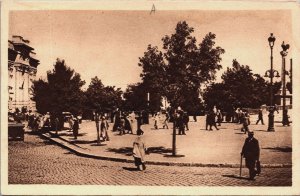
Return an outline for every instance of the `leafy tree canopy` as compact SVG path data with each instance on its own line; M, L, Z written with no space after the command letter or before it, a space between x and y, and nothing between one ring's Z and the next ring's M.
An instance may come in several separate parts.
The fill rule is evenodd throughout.
M42 113L49 112L56 115L60 114L63 112L70 112L74 114L78 114L82 109L84 98L82 93L81 88L85 83L85 81L82 81L79 74L72 69L66 65L64 60L57 59L55 64L53 70L47 72L47 81L39 80L34 82L32 87L33 91L33 99L36 103L38 112Z
M228 67L226 71L221 75L222 81L221 83L214 83L206 89L206 91L204 94L204 98L207 108L211 108L215 105L220 108L226 111L232 111L233 109L238 107L243 108L258 108L264 104L269 104L270 98L270 85L264 78L257 74L253 74L251 70L248 65L242 65L234 58L232 65L232 67ZM274 83L274 94L278 91L280 87L278 83Z
M203 39L201 43L197 45L197 39L191 34L194 32L194 28L188 26L187 22L183 21L176 24L175 33L171 35L167 35L162 38L163 46L163 51L159 51L157 46L148 45L147 49L143 57L139 58L140 61L138 65L142 67L141 77L143 81L144 89L144 95L148 92L156 93L160 97L165 95L174 107L180 106L186 109L191 108L187 105L199 104L199 90L202 83L214 80L216 71L222 68L221 63L221 55L226 51L220 47L215 47L215 41L216 35L212 33L208 33Z
M122 96L122 92L120 88L115 88L115 86L104 86L101 80L96 76L96 77L92 78L89 86L86 92L85 91L86 99L86 105L88 109L92 110L96 110L100 112L108 112L113 110L120 106L122 101L121 94Z

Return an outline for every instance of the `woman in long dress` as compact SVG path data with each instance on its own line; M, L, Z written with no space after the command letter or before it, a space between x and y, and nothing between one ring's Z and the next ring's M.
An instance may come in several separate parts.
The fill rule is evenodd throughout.
M142 135L143 135L143 131L140 131L136 134L138 134L138 136L133 143L133 155L135 163L135 164L137 167L137 169L141 171L146 169L145 162L144 164L145 160L144 158L145 156L146 147L144 139Z
M101 118L101 134L100 138L101 136L105 142L105 140L107 141L111 140L109 138L108 131L109 125L105 116L103 115Z

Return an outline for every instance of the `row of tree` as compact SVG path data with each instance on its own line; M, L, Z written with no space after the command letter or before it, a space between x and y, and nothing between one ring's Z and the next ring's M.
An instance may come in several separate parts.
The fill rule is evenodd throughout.
M185 21L178 23L175 29L175 33L171 35L167 35L162 38L162 48L155 46L149 44L143 56L139 58L138 66L142 67L142 72L140 75L142 82L129 85L124 94L120 89L113 86L104 86L100 79L96 77L92 78L91 82L86 91L80 90L86 82L81 80L80 75L66 65L64 61L57 59L53 70L47 72L47 81L41 80L35 81L33 87L34 94L33 99L36 103L37 109L40 113L51 112L56 114L66 111L76 114L81 113L90 113L94 110L108 112L120 107L124 110L140 110L149 109L152 111L159 111L162 97L166 97L174 108L180 106L191 114L197 114L199 111L211 108L215 105L225 111L230 111L237 107L242 107L257 108L264 104L268 104L270 95L270 84L259 75L252 72L248 65L240 65L237 60L233 60L232 67L227 68L221 77L222 81L218 83L214 83L216 76L216 72L222 68L221 62L222 60L221 55L225 53L224 49L215 45L216 35L210 32L198 44L196 39L192 34L195 28L189 27ZM274 93L280 88L280 83L274 83ZM151 97L148 102L146 93L150 93Z
M122 92L120 89L113 86L104 86L100 79L97 76L91 79L91 82L86 91L82 91L82 86L86 83L81 78L79 74L65 64L64 60L57 59L53 70L47 72L47 81L40 79L33 82L33 99L36 103L36 107L38 112L43 114L47 112L50 112L55 115L59 115L63 112L70 112L76 115L82 114L87 117L91 115L93 111L109 112L115 109L121 105L122 100L121 96Z

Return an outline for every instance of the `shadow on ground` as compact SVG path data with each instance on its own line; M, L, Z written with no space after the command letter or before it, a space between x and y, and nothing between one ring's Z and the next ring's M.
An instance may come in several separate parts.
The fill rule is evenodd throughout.
M235 175L221 175L224 177L233 178L238 179L249 180L249 178Z
M164 154L172 153L172 149L168 148L166 148L161 146L159 147L149 147L148 149L148 153L151 153Z
M279 152L292 152L292 148L290 147L266 147L268 148L263 148L261 149L266 149Z
M256 131L265 132L269 132L267 130L263 130L259 129L257 130L253 129L254 133Z
M62 136L66 136L73 137L73 135L74 137L73 132L68 132L70 133L60 133L57 135ZM87 134L88 133L79 133L78 136L83 136Z
M98 141L94 140L91 141L87 140L74 140L69 142L72 144L90 144L95 143Z
M241 132L237 132L234 134L241 134L245 135L245 133Z
M140 171L138 168L134 167L123 167L124 170L133 171Z
M153 153L166 155L172 153L172 149L166 148L161 146L159 147L150 147L147 149L147 153ZM127 156L132 156L132 154L133 148L131 147L124 147L120 148L110 148L106 149L110 152L113 152L119 154L125 154Z
M123 147L121 148L108 148L107 151L112 152L119 154L125 154L127 156L131 156L132 154L133 148L131 147Z

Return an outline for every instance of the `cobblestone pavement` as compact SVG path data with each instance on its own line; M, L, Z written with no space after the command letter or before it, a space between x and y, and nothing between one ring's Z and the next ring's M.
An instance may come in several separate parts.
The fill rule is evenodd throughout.
M79 157L62 148L42 139L38 136L34 135L26 135L25 142L11 141L8 147L9 152L8 157L8 180L9 184L41 184L86 185L131 185L164 186L292 186L292 168L263 168L262 174L256 178L256 181L248 181L246 178L248 174L247 169L243 168L242 178L239 177L239 168L223 168L201 167L187 167L169 166L147 165L146 171L136 171L133 163L123 163Z

